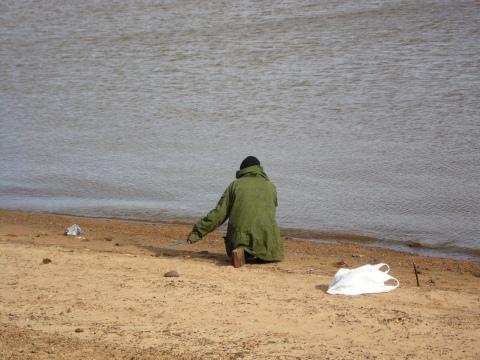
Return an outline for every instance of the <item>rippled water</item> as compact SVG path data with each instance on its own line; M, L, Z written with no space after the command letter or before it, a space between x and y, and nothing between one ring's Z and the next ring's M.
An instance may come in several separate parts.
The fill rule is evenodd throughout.
M480 249L480 228L480 3L476 1L207 1L16 1L0 2L0 207L151 219L200 216L213 207L245 156L257 155L279 190L278 220L282 227L368 235L386 240L411 241L434 247Z

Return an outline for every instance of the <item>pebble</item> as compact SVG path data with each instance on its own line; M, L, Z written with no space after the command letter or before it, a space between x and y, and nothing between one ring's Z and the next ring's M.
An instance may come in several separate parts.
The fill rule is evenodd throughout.
M84 330L80 328L76 328L75 331L76 333L80 333L84 331Z
M52 260L48 258L44 258L42 261L42 264L48 264L52 262Z
M178 277L180 276L178 272L173 270L173 271L166 272L164 275L164 277Z

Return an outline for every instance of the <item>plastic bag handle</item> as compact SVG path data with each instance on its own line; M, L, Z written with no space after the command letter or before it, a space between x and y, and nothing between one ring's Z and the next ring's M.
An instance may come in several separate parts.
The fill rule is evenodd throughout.
M374 265L377 269L377 270L381 271L380 268L383 268L381 267L386 266L387 268L387 270L386 271L382 271L382 272L387 273L390 271L390 268L388 264L384 263L380 263L375 265Z
M394 288L392 289L394 289L398 288L400 284L399 280L393 277L391 277L391 279L384 281L386 282L392 280L396 281L396 285L386 285L384 284L386 286L390 286Z

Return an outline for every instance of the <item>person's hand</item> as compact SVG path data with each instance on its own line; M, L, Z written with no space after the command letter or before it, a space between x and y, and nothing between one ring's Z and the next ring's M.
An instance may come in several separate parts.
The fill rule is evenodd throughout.
M188 235L186 242L189 244L192 244L196 242L200 239L196 233L192 232Z

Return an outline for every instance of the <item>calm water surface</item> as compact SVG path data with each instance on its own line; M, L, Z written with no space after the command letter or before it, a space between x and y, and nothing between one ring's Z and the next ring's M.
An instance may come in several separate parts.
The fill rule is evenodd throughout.
M155 220L201 216L211 209L233 177L243 157L257 155L279 191L278 221L282 227L368 235L381 239L386 247L413 242L442 249L451 255L460 249L480 250L480 3L476 1L207 1L15 1L0 2L0 207Z

